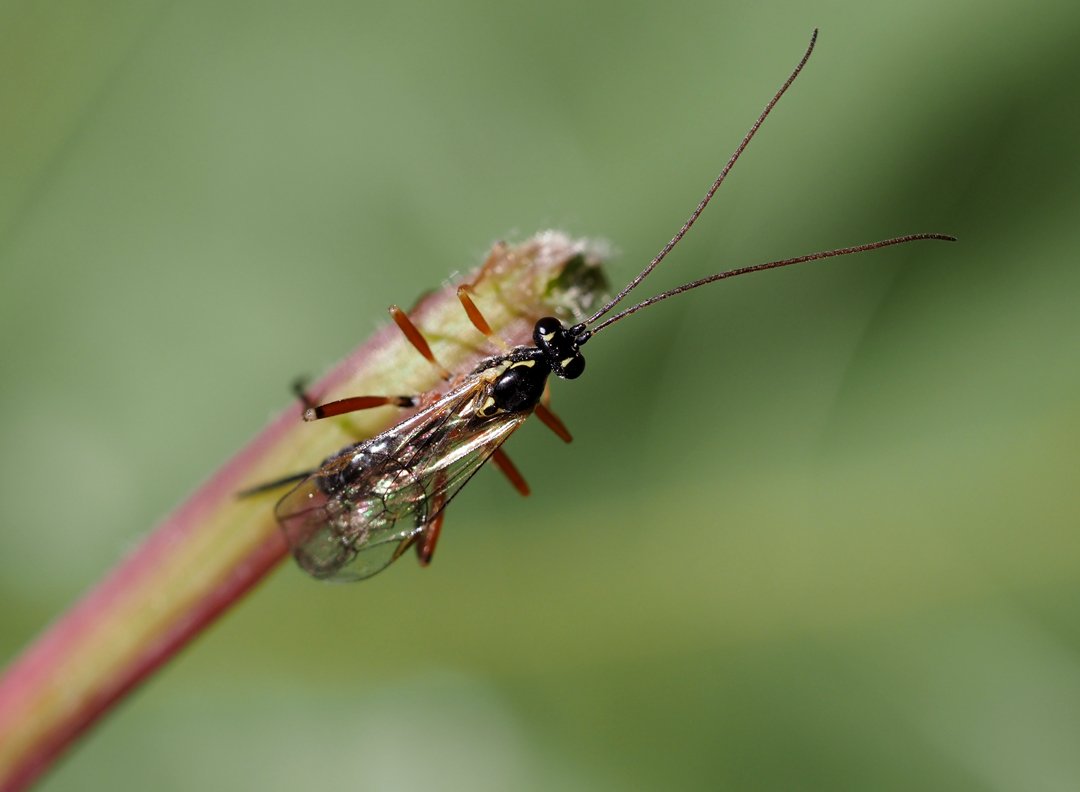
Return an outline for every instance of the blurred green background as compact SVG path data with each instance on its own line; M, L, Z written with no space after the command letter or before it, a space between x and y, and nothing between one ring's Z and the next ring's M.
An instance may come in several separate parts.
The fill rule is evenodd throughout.
M481 474L452 506L436 563L426 571L404 562L364 585L320 586L289 564L85 738L41 787L47 790L333 789L797 789L1074 790L1080 787L1080 406L1080 145L1080 7L1075 2L735 3L443 3L65 2L0 4L0 499L0 657L6 660L101 575L157 521L286 404L292 376L323 371L384 321L385 311L479 262L490 242L553 226L613 243L612 281L624 282L676 228L820 25L819 50L696 230L645 291L731 267L915 231L954 232L960 245L925 244L732 281L634 317L590 347L587 376L554 386L555 406L577 437L569 449L532 424L507 446L535 490L523 501L493 472Z

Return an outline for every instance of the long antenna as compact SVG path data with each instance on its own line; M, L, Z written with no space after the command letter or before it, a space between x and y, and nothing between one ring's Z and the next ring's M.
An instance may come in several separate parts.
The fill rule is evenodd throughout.
M907 235L865 244L819 252L771 262L738 268L708 276L669 290L641 302L618 313L591 329L590 335L595 335L606 327L648 306L662 301L679 294L713 282L748 273L777 268L795 264L868 251L919 240L957 241L955 237L934 233L920 233Z
M679 230L642 271L631 281L610 301L582 324L587 325L591 324L608 312L638 286L681 240L702 213L739 158L772 110L800 73L814 50L819 30L814 28L807 50L788 78L765 107L697 206Z

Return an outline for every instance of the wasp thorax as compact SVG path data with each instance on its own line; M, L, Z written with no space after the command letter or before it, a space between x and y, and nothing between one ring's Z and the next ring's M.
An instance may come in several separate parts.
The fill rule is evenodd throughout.
M538 403L543 393L549 371L540 360L524 359L510 364L494 383L488 401L477 410L481 417L488 417L500 412L516 412L530 409Z
M557 319L553 317L545 317L535 323L533 337L536 345L541 351L551 371L561 378L572 379L579 377L584 372L585 360L579 350L579 339Z

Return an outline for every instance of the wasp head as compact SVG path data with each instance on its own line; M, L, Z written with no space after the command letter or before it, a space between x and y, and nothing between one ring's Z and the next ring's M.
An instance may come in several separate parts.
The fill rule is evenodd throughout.
M588 340L590 333L581 324L567 329L557 318L545 317L536 322L534 327L533 338L537 348L543 353L545 361L553 373L563 379L575 379L583 373L586 361L579 351L580 346Z

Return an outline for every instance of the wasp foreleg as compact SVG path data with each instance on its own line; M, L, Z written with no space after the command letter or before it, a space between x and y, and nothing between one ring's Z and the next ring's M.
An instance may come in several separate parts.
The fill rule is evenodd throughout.
M452 375L436 358L424 336L408 316L406 312L396 305L391 305L389 311L391 316L406 338L419 353L439 371L441 377L445 380L450 380Z
M510 347L502 338L498 336L470 296L475 293L475 284L463 284L457 288L457 296L474 327L490 341L504 352L509 351Z

